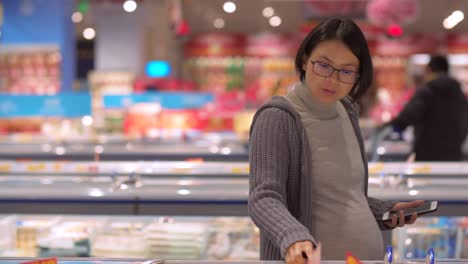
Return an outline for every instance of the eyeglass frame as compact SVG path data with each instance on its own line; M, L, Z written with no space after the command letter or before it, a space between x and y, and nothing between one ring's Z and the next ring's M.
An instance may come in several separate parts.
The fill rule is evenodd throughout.
M310 61L312 64L312 71L319 76L323 77L327 77L331 76L336 70L338 73L338 80L341 82L348 84L356 84L360 77L360 75L359 73L354 71L348 70L346 71L354 72L352 73L356 74L356 80L352 83L345 82L341 80L340 73L345 69L338 69L327 63L319 61L314 61L310 60ZM324 64L332 68L334 70L332 71L331 71L329 75L321 75L317 73L314 69L316 63L319 63Z

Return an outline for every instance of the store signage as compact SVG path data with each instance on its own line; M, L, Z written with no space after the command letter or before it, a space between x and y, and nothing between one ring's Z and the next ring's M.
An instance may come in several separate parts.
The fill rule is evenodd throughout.
M67 93L69 94L45 95L41 96L35 95L0 95L0 118L36 117L62 117L73 118L91 115L91 98L89 94L85 93Z
M147 76L155 78L168 77L171 73L171 68L170 64L166 61L151 61L147 63L146 68L146 72Z
M107 95L103 96L103 100L104 108L109 109L114 109L127 108L139 103L158 103L162 108L171 109L189 109L200 108L209 103L214 101L214 95L209 93L182 93L160 92L150 92L148 93L125 95Z

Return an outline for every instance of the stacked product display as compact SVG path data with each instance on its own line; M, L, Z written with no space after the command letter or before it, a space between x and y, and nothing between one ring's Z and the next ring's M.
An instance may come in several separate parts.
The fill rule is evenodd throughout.
M37 215L13 215L2 217L0 224L2 239L1 256L30 257L96 257L147 258L211 260L258 260L259 242L258 230L247 217L181 217L177 218L163 217L148 217L128 216L124 217L102 216L62 216L56 215L52 217Z
M61 56L57 47L51 46L42 46L38 45L36 46L2 47L0 54L0 92L4 93L19 94L34 94L38 95L45 94L54 94L60 91L61 65Z
M197 35L190 39L185 46L185 59L183 68L186 78L195 81L197 89L201 91L208 91L216 94L234 91L238 91L244 94L251 108L257 107L274 95L284 95L291 84L298 81L294 65L295 51L300 43L297 35L279 33L275 34L271 33L254 34L250 35L244 34L210 33Z
M185 66L191 77L197 84L199 90L217 93L221 93L236 90L240 90L245 92L246 96L250 96L253 104L260 104L269 98L274 95L282 95L286 94L287 90L293 83L298 81L294 67L293 58L280 58L230 57L214 58L206 57L188 58Z

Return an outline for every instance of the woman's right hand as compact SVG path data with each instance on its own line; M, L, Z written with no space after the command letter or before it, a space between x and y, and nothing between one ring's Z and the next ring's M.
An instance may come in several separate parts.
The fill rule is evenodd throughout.
M286 264L319 264L321 259L321 246L320 242L315 249L311 241L300 241L291 245L288 249L285 259Z

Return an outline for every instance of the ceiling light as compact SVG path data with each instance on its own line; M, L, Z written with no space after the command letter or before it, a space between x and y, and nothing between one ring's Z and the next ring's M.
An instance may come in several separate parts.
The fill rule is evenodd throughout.
M237 8L235 4L235 3L228 1L223 4L223 10L227 13L233 13L235 12Z
M79 23L83 20L83 16L82 13L78 12L74 12L71 18L74 23Z
M443 25L445 29L451 29L454 27L464 19L464 14L462 11L458 10L456 10L443 21Z
M270 18L269 21L270 25L273 27L277 27L281 25L282 21L280 17L278 16L274 16Z
M94 39L96 34L95 30L92 28L86 28L83 32L83 36L85 39L90 40Z
M123 8L125 11L130 13L135 11L137 8L137 3L133 0L128 0L124 2L123 7Z
M225 22L222 18L218 18L214 20L213 23L214 27L218 29L220 29L224 28L225 24Z
M273 16L274 14L274 9L271 7L266 7L264 8L262 13L264 17L268 18Z

